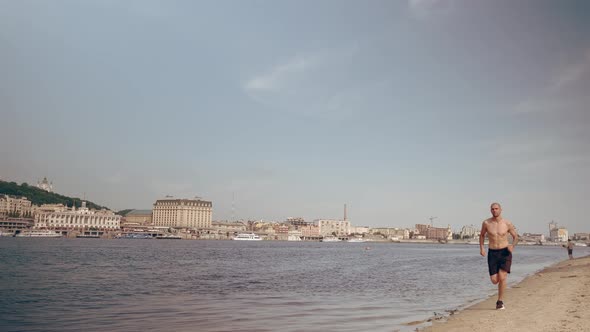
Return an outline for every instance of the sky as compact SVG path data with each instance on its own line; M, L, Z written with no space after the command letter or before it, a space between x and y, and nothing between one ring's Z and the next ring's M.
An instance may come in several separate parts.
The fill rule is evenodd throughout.
M574 232L590 232L585 210L590 194L590 1L460 1L456 0L364 1L298 1L2 0L0 4L0 180L34 184L46 176L59 194L82 197L115 210L151 208L155 201L168 195L213 201L213 220L284 220L289 217L340 219L347 203L348 218L354 226L387 227L410 227L433 220L435 226L459 229L464 225L480 225L488 216L491 202L501 202L504 217L512 221L520 232L548 233L548 224L552 220Z

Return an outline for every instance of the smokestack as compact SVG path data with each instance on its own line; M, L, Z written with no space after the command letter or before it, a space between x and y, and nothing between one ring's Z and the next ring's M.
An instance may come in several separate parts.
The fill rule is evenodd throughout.
M345 203L344 205L344 221L348 220L347 219L347 207Z

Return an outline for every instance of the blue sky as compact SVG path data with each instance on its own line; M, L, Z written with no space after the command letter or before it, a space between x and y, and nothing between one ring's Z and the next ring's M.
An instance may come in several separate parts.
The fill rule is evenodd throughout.
M522 232L545 232L551 219L575 232L589 232L585 211L590 185L590 110L590 3L583 1L446 1L438 0L388 1L7 1L0 1L0 179L32 184L47 175L59 193L83 197L115 209L148 208L162 196L201 197L214 202L214 219L248 219L283 220L288 217L341 218L345 202L353 225L410 227L436 215L435 226L479 225L489 214L489 203L501 201L505 215Z

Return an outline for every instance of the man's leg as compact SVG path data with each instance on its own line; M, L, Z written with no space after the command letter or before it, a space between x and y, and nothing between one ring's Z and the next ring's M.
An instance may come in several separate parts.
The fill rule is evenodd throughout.
M497 273L498 279L498 301L503 301L503 297L505 289L506 289L507 277L507 272L501 269L500 269L498 275Z
M491 282L495 285L498 284L499 281L498 274L494 274L490 276L490 278Z

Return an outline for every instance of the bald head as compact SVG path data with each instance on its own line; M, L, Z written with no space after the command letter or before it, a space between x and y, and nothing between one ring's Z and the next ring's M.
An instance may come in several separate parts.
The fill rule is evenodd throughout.
M494 218L498 218L501 214L502 209L500 204L495 202L496 203L492 203L490 207L491 213Z

